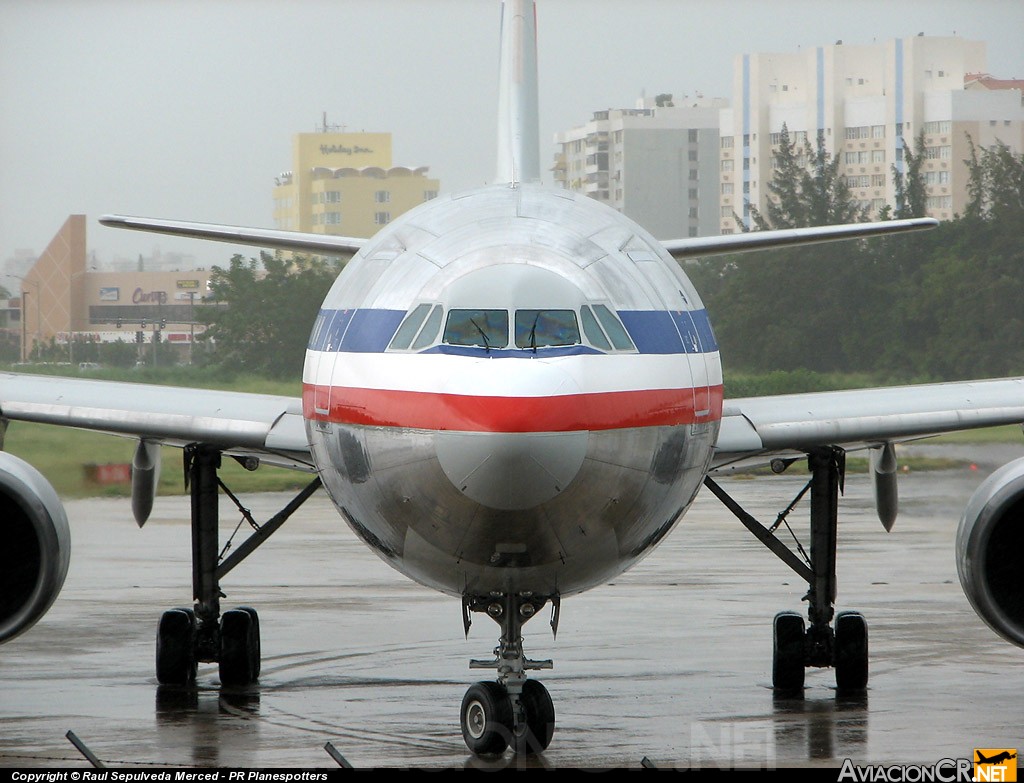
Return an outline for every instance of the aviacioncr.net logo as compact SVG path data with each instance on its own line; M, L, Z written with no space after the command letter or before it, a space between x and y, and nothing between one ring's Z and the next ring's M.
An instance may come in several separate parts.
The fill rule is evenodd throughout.
M929 765L854 765L851 759L845 759L837 780L841 783L848 781L855 783L967 783L971 782L972 762L965 758L956 759L945 758Z
M1017 781L1017 750L1013 748L974 748L974 770L973 781L979 782L1010 783Z

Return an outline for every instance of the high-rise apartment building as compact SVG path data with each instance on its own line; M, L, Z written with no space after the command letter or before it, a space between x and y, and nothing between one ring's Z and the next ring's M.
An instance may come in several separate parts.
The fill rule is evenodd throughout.
M566 188L604 202L635 220L660 239L718 234L718 122L723 100L698 100L699 105L675 106L668 94L653 99L642 98L635 109L612 109L595 112L589 123L555 135L558 149L553 170L556 181Z
M1024 114L1020 83L987 78L986 43L954 37L917 36L871 45L845 45L841 41L795 53L763 53L738 55L734 65L732 107L721 111L720 231L728 234L740 229L734 216L751 226L751 205L764 212L780 135L784 124L792 140L814 144L819 134L831 155L838 156L853 197L875 217L884 205L897 206L892 169L905 173L904 149L914 150L919 133L924 132L923 167L929 216L947 220L962 212L967 203L969 140L986 147L1001 141L1018 153L1024 148Z
M275 226L280 229L347 236L368 237L402 213L437 196L440 181L426 177L427 167L410 168L392 165L391 133L335 133L326 124L322 132L298 134L293 138L293 169L278 176L273 190Z

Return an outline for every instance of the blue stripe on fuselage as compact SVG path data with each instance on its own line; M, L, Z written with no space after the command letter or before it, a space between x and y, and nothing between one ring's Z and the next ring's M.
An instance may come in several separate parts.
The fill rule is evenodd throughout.
M640 354L705 353L719 350L705 309L694 311L617 311L618 315L637 348Z
M348 309L346 310L322 310L320 314L324 319L322 326L313 332L308 347L313 350L332 352L383 353L393 337L405 315L405 311L378 309Z
M421 352L427 354L438 354L472 356L498 358L521 358L525 356L534 356L538 358L546 358L575 355L600 355L605 352L583 345L557 346L539 347L535 350L531 348L522 348L488 349L483 346L468 346L443 344L434 346Z
M616 312L640 354L714 353L718 348L706 310L677 311L637 310ZM312 350L332 352L381 353L385 351L405 316L407 311L383 309L325 310L321 314L308 346ZM535 355L532 349L487 350L483 347L442 345L432 347L423 352L481 356L512 356ZM586 346L578 345L539 349L538 354L549 356L601 353Z

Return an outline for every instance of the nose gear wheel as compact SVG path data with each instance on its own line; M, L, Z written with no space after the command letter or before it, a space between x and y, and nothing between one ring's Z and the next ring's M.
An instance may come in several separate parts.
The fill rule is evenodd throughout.
M555 712L552 700L546 688L539 681L527 679L526 670L553 668L551 660L537 661L526 658L523 652L521 630L522 624L535 615L548 599L525 595L491 596L464 600L464 620L468 632L470 611L485 612L501 626L502 634L492 660L471 660L470 668L492 668L498 671L498 680L478 682L470 687L463 698L460 716L463 737L470 751L479 755L493 755L502 753L510 746L516 754L533 754L543 752L549 745L554 734ZM552 603L558 604L557 596Z

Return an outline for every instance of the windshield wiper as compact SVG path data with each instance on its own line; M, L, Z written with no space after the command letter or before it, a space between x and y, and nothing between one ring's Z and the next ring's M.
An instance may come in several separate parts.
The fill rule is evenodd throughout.
M530 346L536 355L537 350L536 339L536 330L540 314L539 311L535 317L532 327L530 331Z
M475 320L471 318L470 321L473 326L478 330L481 335L483 339L485 348L488 355L490 351L490 345L489 341L485 332Z

